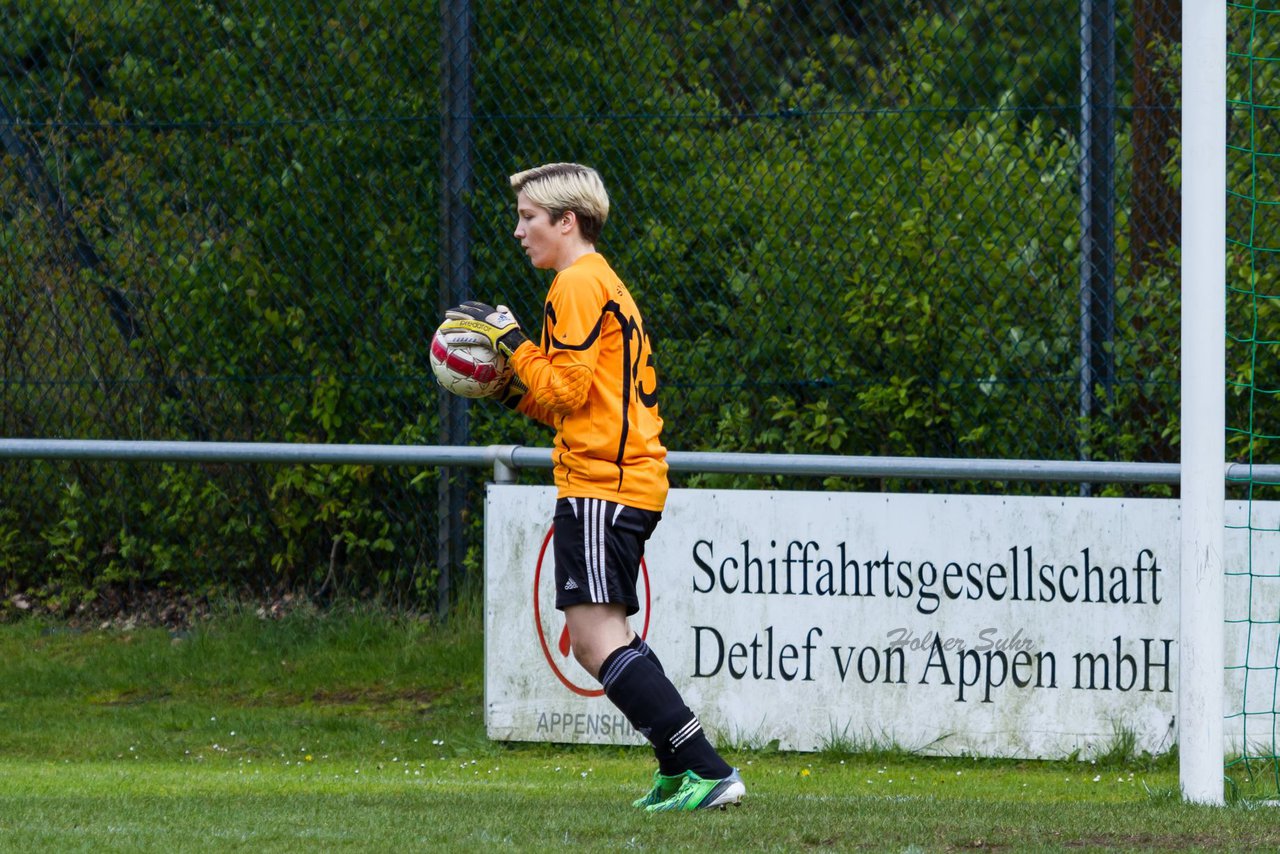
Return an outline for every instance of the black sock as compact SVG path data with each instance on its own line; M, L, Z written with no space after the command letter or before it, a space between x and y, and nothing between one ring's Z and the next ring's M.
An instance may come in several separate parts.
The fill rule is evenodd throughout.
M659 765L659 772L668 776L674 776L680 774L684 769L678 766L674 752L668 743L651 743ZM637 633L627 646L646 657L659 671L665 675L665 671L659 659L652 649Z
M706 737L697 718L685 704L678 691L656 663L656 658L629 645L617 649L606 658L600 669L600 680L608 697L638 731L653 744L662 774L674 775L689 769L702 778L719 779L728 776L732 770L716 752Z

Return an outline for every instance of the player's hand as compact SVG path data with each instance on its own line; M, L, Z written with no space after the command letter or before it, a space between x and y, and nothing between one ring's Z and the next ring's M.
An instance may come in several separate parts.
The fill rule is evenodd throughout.
M494 399L498 400L503 406L513 410L517 409L524 395L528 391L527 387L514 372L513 372L506 386L494 395Z
M464 329L479 333L487 337L495 350L501 353L509 359L518 347L529 339L524 333L515 317L506 306L500 305L496 307L477 301L468 301L445 312L445 321L440 328L444 330L457 329Z

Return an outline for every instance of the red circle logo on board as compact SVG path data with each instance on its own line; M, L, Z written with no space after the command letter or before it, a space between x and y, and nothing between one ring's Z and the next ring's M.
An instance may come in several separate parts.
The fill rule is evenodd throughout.
M533 608L535 627L544 657L553 672L561 683L572 692L587 697L603 696L604 692L599 683L578 665L572 654L567 626L563 613L555 608L555 594L554 550L550 548L553 538L554 524L545 536L538 555L533 588ZM646 562L642 557L637 582L637 595L641 609L639 614L632 616L642 618L642 627L638 632L642 639L647 637L650 612L650 588Z

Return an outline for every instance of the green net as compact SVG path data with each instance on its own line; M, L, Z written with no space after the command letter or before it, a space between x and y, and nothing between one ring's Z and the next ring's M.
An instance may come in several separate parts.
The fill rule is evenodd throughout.
M1277 276L1277 255L1280 251L1280 184L1277 180L1280 144L1277 140L1280 81L1280 3L1228 3L1227 323L1228 447L1230 460L1250 465L1275 463L1276 439L1280 437L1280 283ZM1280 790L1280 606L1280 565L1277 561L1280 521L1274 502L1280 493L1274 480L1249 475L1229 485L1227 548L1227 667L1229 732L1238 734L1239 744L1227 763L1228 779L1240 792L1274 797Z

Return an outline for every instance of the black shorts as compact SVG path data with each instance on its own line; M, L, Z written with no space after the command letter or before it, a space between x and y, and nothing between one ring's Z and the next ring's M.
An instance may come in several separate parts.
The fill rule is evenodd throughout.
M595 498L562 498L557 500L554 518L553 546L555 563L556 607L562 610L568 606L587 603L624 603L628 615L638 612L637 580L645 544L661 517L661 512L644 510Z

